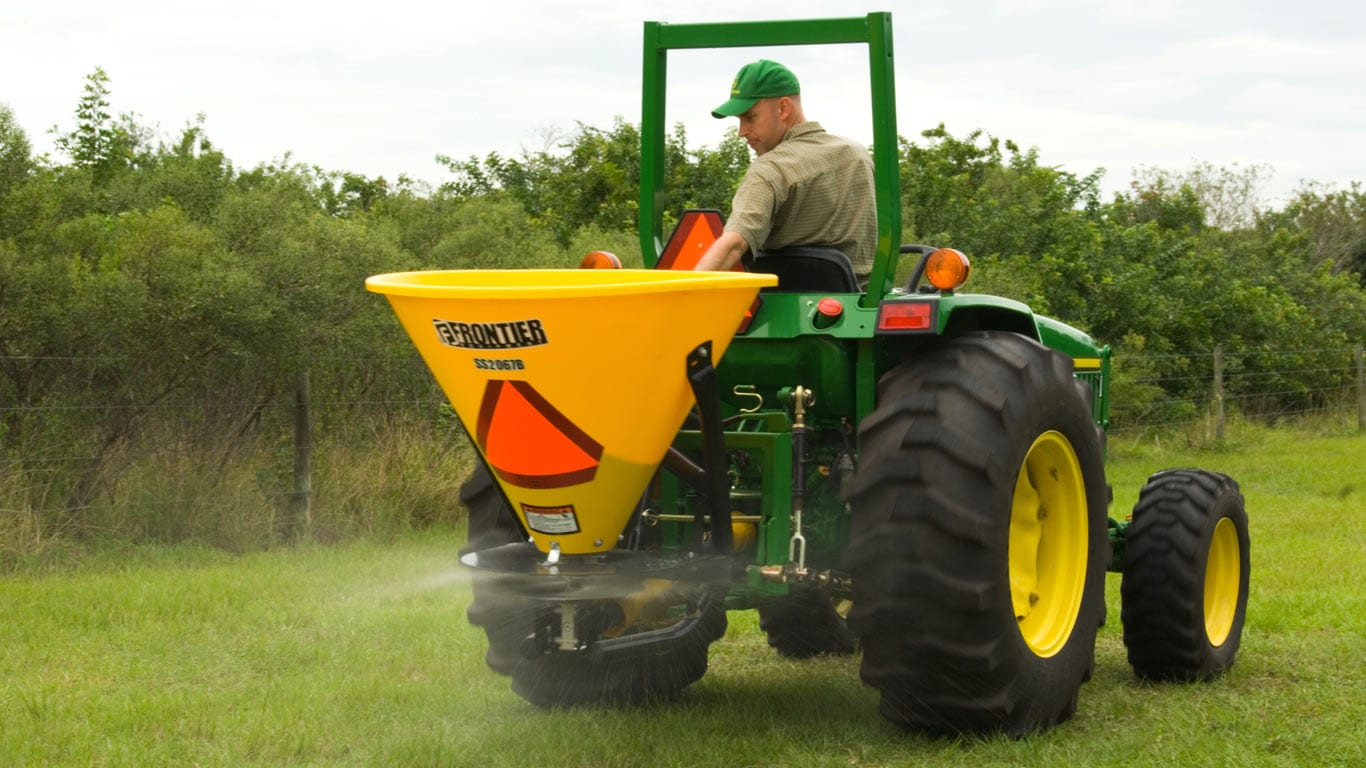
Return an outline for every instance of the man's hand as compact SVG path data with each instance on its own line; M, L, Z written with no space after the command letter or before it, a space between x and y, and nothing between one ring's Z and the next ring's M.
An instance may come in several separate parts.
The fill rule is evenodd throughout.
M733 231L725 231L713 243L699 261L694 269L698 271L728 271L737 264L748 249L748 244L742 236Z

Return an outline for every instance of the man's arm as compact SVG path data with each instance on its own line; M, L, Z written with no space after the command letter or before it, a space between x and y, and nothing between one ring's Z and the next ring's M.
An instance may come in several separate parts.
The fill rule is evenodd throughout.
M709 248L696 265L695 270L722 271L730 270L738 262L748 249L748 245L744 237L734 231L727 230L723 232Z

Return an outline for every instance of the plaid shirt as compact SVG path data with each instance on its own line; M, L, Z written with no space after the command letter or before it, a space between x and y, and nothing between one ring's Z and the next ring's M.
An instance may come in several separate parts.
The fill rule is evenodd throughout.
M877 237L877 225L872 161L868 151L853 141L827 133L817 122L805 121L790 128L776 147L753 160L737 190L725 229L742 235L752 252L772 250L792 245L815 245L835 247L849 256L860 283L865 285L873 263Z

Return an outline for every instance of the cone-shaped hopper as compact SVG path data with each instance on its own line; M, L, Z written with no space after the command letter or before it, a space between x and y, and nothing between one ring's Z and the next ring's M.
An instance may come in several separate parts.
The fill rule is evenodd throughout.
M718 361L760 288L777 283L773 275L713 272L596 269L592 270L494 270L410 272L371 276L367 289L385 294L539 549L548 552L553 542L565 555L610 551L694 400L686 376L686 355L708 340Z

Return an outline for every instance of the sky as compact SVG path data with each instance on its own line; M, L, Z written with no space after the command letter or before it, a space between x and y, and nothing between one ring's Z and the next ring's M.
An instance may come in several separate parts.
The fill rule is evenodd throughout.
M392 179L402 175L436 184L450 178L435 156L465 157L540 151L584 124L608 129L616 118L639 122L642 21L681 23L863 15L872 10L893 12L899 133L910 140L941 123L957 138L976 130L1038 150L1040 163L1081 175L1103 168L1103 190L1122 190L1143 168L1182 172L1202 163L1235 170L1264 168L1263 198L1274 206L1308 181L1339 190L1366 179L1366 6L1355 0L917 0L786 0L778 12L736 2L631 0L502 0L492 3L409 0L304 2L285 0L46 0L42 3L11 0L0 6L0 94L38 153L53 151L51 129L70 131L87 76L100 66L110 78L112 112L127 113L168 141L203 114L206 134L240 170L282 160ZM736 122L710 118L741 64L763 57L784 61L801 79L805 112L830 130L871 144L866 53L860 46L671 52L667 122L683 124L693 146L714 146Z

